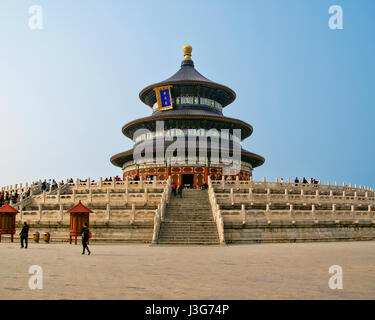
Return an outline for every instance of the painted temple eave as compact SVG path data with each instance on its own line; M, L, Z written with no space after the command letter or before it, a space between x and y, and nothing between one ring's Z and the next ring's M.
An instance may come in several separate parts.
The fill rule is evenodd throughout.
M153 95L153 89L160 86L171 85L195 85L193 86L200 85L205 86L214 89L220 90L227 95L226 101L222 103L223 108L232 103L236 98L236 94L233 90L228 87L212 82L201 81L187 80L182 81L165 81L150 85L144 89L140 92L139 97L144 103L150 107L153 105L146 103L146 98L149 94Z
M133 140L133 136L130 133L132 127L138 125L142 127L146 127L147 129L147 124L152 123L159 120L184 120L195 119L204 120L206 119L219 121L223 123L228 122L239 126L236 128L241 130L244 134L241 138L241 140L248 138L253 132L253 127L245 122L237 119L222 116L208 115L162 115L158 116L150 116L135 120L127 124L122 127L122 131L125 136Z
M254 169L255 168L258 167L264 164L265 160L266 159L261 156L256 154L248 151L244 149L241 149L241 159L250 163ZM111 163L116 166L122 168L124 163L131 161L133 161L133 157L134 149L131 149L115 155L110 158ZM211 149L207 149L207 151L211 151Z

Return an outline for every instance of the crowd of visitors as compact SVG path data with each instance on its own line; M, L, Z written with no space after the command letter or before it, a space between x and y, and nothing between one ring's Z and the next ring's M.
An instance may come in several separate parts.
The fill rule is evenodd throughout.
M6 202L12 205L18 202L22 199L25 199L30 196L30 189L29 189L25 191L25 189L22 189L20 194L17 190L11 192L5 191L0 192L0 207L4 205L5 203Z
M173 181L172 188L172 192L175 197L178 194L182 199L182 191L184 188L182 184L179 185L179 186L174 182Z
M312 185L319 184L319 181L314 179L315 178L310 178L309 183L304 176L303 179L299 179L297 176L294 181L294 183L299 184L299 183L304 184L308 184Z
M42 191L49 192L54 190L58 188L58 184L57 183L53 178L52 182L50 178L47 182L46 178L42 183L41 187ZM62 184L63 186L64 182L62 182L64 181L60 182L60 186Z

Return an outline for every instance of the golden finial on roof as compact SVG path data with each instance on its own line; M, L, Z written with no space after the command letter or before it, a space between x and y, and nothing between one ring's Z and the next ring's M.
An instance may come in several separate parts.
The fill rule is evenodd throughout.
M191 60L192 46L188 45L187 45L183 47L184 56L184 60Z

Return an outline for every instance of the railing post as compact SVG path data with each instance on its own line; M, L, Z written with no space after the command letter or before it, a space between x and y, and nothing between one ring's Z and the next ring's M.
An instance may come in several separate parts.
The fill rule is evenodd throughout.
M131 223L134 223L135 219L136 212L135 209L135 205L133 202L132 206L131 219Z
M106 217L107 215L106 219L108 223L110 220L110 203L107 203L106 206Z
M338 219L337 221L336 218L336 204L332 204L332 215L333 221L334 219L336 223L339 223Z
M39 221L41 221L42 217L42 205L40 204L39 203L38 207Z
M266 205L266 215L268 222L268 224L271 224L270 208L270 207L268 203Z
M63 209L63 205L61 204L60 203L59 207L60 221L63 221L64 215Z
M289 214L290 218L290 219L292 222L293 225L295 223L294 214L294 209L292 204L290 204Z
M315 211L316 209L315 204L312 204L312 215L315 223L317 223L317 221Z
M253 188L250 187L249 190L249 201L253 201Z
M246 214L245 205L243 204L242 203L241 208L242 220L242 224L245 225L246 223Z

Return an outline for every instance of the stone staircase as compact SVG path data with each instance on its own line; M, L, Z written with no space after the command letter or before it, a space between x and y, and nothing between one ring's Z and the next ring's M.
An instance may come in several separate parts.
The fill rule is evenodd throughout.
M171 195L171 199L168 205L165 221L161 225L158 242L158 244L165 245L219 245L219 239L216 224L213 219L207 190L184 189L183 192L183 199L178 196Z

